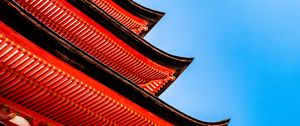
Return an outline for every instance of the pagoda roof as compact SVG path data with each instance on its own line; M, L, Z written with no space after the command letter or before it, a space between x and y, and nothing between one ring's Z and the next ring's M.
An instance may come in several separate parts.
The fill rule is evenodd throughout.
M227 120L216 122L206 122L198 120L187 115L181 112L167 104L158 98L152 95L119 74L113 70L78 48L51 30L43 24L29 15L16 4L10 0L4 0L0 2L1 11L0 9L0 18L3 22L34 43L66 63L77 69L95 80L102 83L109 88L117 92L128 99L132 101L143 108L161 118L175 125L180 125L184 126L188 125L211 126L215 125L218 126L224 126L228 124L229 120Z
M70 42L89 54L93 56L101 62L108 66L130 80L144 88L146 90L157 96L163 92L180 74L191 62L192 58L177 57L164 52L151 45L119 23L110 16L103 12L104 17L102 17L93 9L87 9L87 11L96 13L88 16L77 9L86 5L91 6L91 4L79 4L75 1L78 4L77 8L70 4L71 0L68 2L64 0L56 0L42 1L30 0L26 1L20 0L15 0L14 2L24 10L25 10L27 14L32 16L39 21L61 36L65 38ZM81 2L89 2L87 1L78 1Z
M68 0L68 1L86 14L98 23L100 24L110 31L115 35L121 39L136 50L144 55L150 59L166 67L176 70L175 75L174 73L175 78L178 78L182 72L186 69L193 60L195 58L190 58L177 56L170 54L154 46L144 39L130 31L130 30L113 18L106 13L98 7L94 5L91 1L87 0ZM122 0L117 2L120 4L124 2L124 4L129 4L132 6L142 8L145 12L143 13L146 13L146 9L148 14L144 14L149 16L150 18L152 13L156 13L151 16L155 17L154 15L158 16L161 12L154 11L141 6L134 2L130 0L126 0L122 1ZM158 96L170 86L173 81L170 81L158 91L155 95Z

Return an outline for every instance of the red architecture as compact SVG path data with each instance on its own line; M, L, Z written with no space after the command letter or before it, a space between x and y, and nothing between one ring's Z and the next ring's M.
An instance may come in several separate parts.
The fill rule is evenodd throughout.
M149 31L162 17L164 13L146 8L130 0L0 0L0 114L0 125L71 125L119 125L128 126L153 125L168 126L177 125L188 126L192 125L207 126L226 126L230 120L215 122L206 122L198 120L186 115L157 98L184 70L192 61L192 59L170 55L148 43L143 38Z

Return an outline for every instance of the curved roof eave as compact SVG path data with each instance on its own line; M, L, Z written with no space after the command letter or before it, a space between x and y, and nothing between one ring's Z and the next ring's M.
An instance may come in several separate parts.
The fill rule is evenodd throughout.
M147 92L140 87L128 80L94 58L78 48L57 34L52 31L47 27L27 13L26 11L21 9L18 5L11 0L2 0L0 3L0 20L2 21L28 39L55 56L79 70L87 75L100 82L111 89L117 92L136 103L150 112L166 120L175 125L180 126L192 125L203 126L225 126L229 124L229 119L217 122L206 122L198 120L187 115L179 111L171 106L167 104L163 101ZM46 39L47 43L44 42Z
M141 36L145 36L159 21L165 14L164 12L157 11L143 6L137 3L132 0L113 0L113 2L114 2L125 9L126 10L139 17L149 21L148 28L148 30L142 33Z
M193 58L180 57L178 56L172 55L164 51L163 51L156 47L151 44L144 39L137 35L131 31L108 14L97 6L88 0L67 0L76 7L94 20L98 23L103 26L115 35L121 39L127 44L142 54L146 56L150 59L163 66L176 70L175 75L173 75L177 78L188 66L193 60ZM173 81L169 81L157 94L156 92L156 96L159 96L172 82Z

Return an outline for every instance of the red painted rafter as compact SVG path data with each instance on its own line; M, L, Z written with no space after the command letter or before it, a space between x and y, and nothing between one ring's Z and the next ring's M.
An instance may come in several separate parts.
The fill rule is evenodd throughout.
M66 125L118 125L129 124L128 121L130 121L130 125L158 125L167 126L171 124L141 107L98 82L94 80L36 46L26 39L22 37L2 23L0 23L0 75L0 93L2 97L18 105L21 105L54 121Z
M115 3L111 0L91 0L91 2L93 2L95 4L100 8L110 15L125 26L135 33L139 35L142 31L146 31L148 30L147 23L148 25L148 21L142 19L132 14L121 7Z
M160 65L152 61L135 50L126 44L121 40L115 36L98 24L75 8L64 0L16 0L17 3L43 23L56 32L83 50L96 58L100 61L109 66L119 73L135 83L148 86L142 86L146 90L153 94L160 90L167 81L161 81L160 85L152 84L153 80L168 80L168 78L173 77L175 70L170 69Z

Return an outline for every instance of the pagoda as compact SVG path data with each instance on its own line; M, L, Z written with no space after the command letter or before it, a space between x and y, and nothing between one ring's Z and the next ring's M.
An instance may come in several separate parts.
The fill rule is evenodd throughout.
M228 126L229 119L216 122L207 122L195 119L179 111L158 98L161 93L168 88L188 66L193 59L171 55L153 46L143 38L163 16L163 12L155 11L142 6L131 0L0 0L0 7L0 125L45 126L75 125L86 126L94 125L101 126L111 125L130 126L195 126Z

